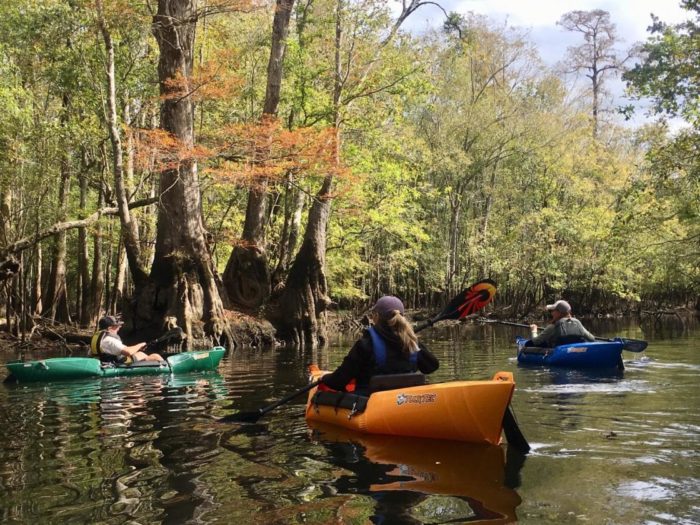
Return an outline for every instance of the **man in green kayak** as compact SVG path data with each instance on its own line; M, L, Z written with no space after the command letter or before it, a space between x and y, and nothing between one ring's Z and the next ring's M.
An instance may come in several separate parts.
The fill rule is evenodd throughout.
M148 355L141 350L148 345L144 342L129 346L125 345L118 334L120 329L124 323L113 316L105 316L100 319L98 325L99 331L93 335L91 342L91 355L94 357L99 357L101 361L106 362L128 363L142 361L163 361L163 358L158 354L152 354Z
M595 341L595 337L589 332L586 329L579 320L572 317L572 309L569 303L564 300L558 300L553 304L547 305L546 308L550 312L552 319L551 324L544 329L541 334L537 333L538 328L536 324L530 325L531 333L531 346L546 347L552 348L558 345L589 341Z

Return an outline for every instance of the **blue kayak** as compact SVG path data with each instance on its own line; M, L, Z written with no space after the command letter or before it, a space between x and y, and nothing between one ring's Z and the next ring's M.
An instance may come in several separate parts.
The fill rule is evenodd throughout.
M618 339L602 342L589 342L566 344L551 348L527 346L528 339L519 336L515 338L518 346L517 361L522 364L556 366L575 368L613 368L622 366L622 359L623 341Z

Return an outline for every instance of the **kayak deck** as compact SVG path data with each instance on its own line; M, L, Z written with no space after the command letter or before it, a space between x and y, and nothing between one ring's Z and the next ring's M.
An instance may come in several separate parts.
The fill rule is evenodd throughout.
M466 442L500 444L503 417L515 387L512 374L508 372L497 372L492 380L474 381L458 381L401 388L376 392L367 397L364 411L358 411L356 406L344 407L340 404L333 406L315 403L317 388L310 390L305 414L308 421L326 423L365 433L444 439ZM312 378L317 379L327 372L312 368Z
M130 365L116 365L101 363L98 359L89 357L75 357L53 358L31 361L16 361L7 363L6 366L14 380L18 382L42 382L97 378L170 374L182 374L192 372L213 370L217 368L225 352L224 347L215 347L207 350L184 352L170 356L163 362L141 362Z

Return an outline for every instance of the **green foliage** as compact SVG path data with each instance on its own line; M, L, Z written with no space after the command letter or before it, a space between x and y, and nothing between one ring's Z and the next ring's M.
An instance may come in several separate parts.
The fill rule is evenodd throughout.
M635 208L635 215L626 215L624 225L645 233L647 243L640 247L640 256L653 263L652 275L642 285L646 296L669 300L673 289L691 300L700 293L700 277L697 262L699 254L698 243L700 235L700 161L698 125L700 121L700 4L695 0L682 0L681 5L692 18L680 24L668 25L656 18L650 29L651 35L642 48L644 60L625 75L631 95L651 98L654 112L663 116L681 117L692 126L683 128L671 137L665 124L640 131L639 139L646 149L646 162L644 174L637 182L628 203Z
M386 44L394 20L386 1L342 2L342 90L337 105L333 97L338 78L335 69L336 1L296 2L286 48L279 116L285 130L311 128L320 131L340 123L341 157L328 231L326 261L330 297L348 306L382 293L396 293L421 306L478 279L493 276L500 284L497 306L512 305L515 313L565 293L581 312L649 300L690 302L699 290L698 252L700 205L697 128L687 128L673 135L661 125L630 132L607 124L600 140L591 137L588 114L570 104L573 95L560 77L543 65L525 34L474 15L450 15L443 31L417 36L401 30ZM95 212L100 187L111 205L112 164L105 115L104 47L96 31L94 10L88 2L24 1L0 3L0 190L4 223L2 245L58 221ZM273 12L271 5L245 13L227 12L200 18L195 45L196 139L205 222L220 272L241 234L249 186L259 181L222 177L231 164L255 163L258 157L240 159L238 142L252 138L231 133L259 122L262 109ZM118 109L124 144L131 129L135 152L130 194L134 200L149 196L157 183L160 157L150 133L158 124L157 53L146 3L126 0L107 6L106 19L115 44ZM646 59L625 76L634 95L652 98L657 112L698 123L698 3L688 0L683 3L694 19L672 27L656 21L644 50ZM312 199L326 173L315 166L300 164L270 183L271 203L265 247L272 271L277 265L283 243L286 205L303 193L302 232ZM68 158L71 181L69 201L64 210L56 205L63 158ZM144 249L153 249L155 212L138 211ZM76 235L69 235L69 283L77 282ZM120 236L117 227L100 238L115 256ZM88 178L87 203L81 209L78 177Z
M675 25L669 25L654 17L650 29L651 35L640 49L644 60L624 75L633 96L650 98L653 102L655 112L674 116L682 116L689 122L697 124L700 117L700 4L695 0L682 0L681 5L694 18Z

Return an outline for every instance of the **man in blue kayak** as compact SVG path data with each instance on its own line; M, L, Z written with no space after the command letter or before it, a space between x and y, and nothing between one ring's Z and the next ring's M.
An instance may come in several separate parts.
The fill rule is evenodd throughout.
M536 324L530 325L531 333L531 346L546 347L552 348L559 345L590 341L595 341L595 337L589 332L585 328L579 320L572 317L572 309L569 303L564 300L558 300L554 303L545 307L550 312L552 319L551 323L538 336L537 332L538 328Z
M163 361L162 357L155 353L149 355L140 350L146 347L147 343L138 343L134 345L128 346L123 343L118 333L121 327L125 323L112 316L105 316L100 319L98 325L99 331L92 337L90 354L94 357L99 357L101 361L106 362L128 363L142 361Z

